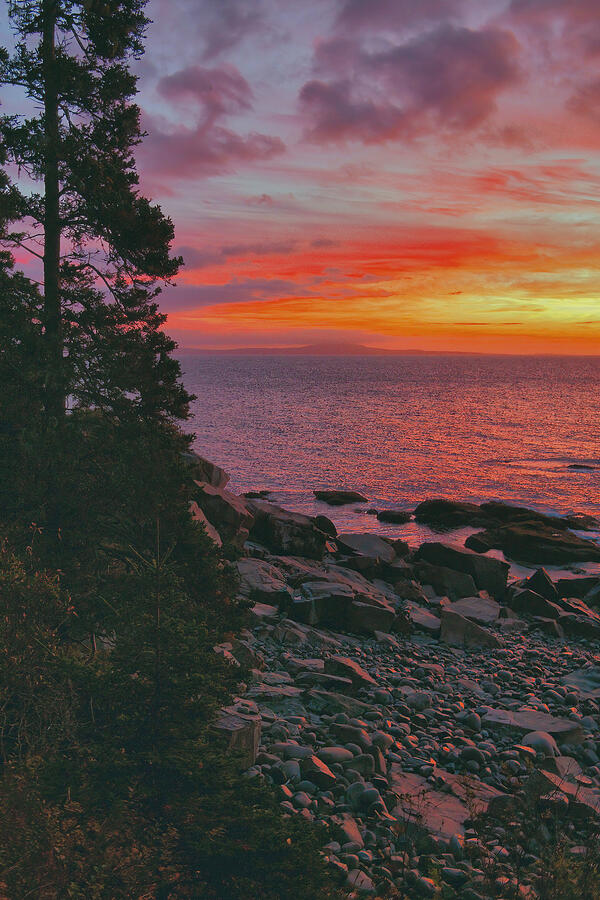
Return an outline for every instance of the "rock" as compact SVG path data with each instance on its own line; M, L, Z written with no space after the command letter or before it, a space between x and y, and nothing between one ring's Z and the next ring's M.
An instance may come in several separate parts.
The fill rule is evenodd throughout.
M485 647L495 648L502 646L502 640L484 628L459 614L443 607L441 618L441 630L440 637L442 641L449 644L468 648Z
M325 762L314 755L300 760L300 767L302 775L323 790L328 790L335 784L336 778Z
M346 696L337 692L327 691L313 688L305 699L307 707L318 714L345 714L351 717L361 717L374 712L374 707L367 703L356 698Z
M190 514L193 520L198 524L203 527L207 535L217 547L222 547L222 540L216 528L211 524L202 510L196 501L190 501Z
M547 713L525 708L512 711L487 707L482 719L482 726L487 729L502 728L511 728L522 733L527 733L538 731L547 733L556 740L562 743L578 744L584 739L584 731L578 722L570 719L555 717Z
M438 595L456 599L471 596L477 592L477 588L473 579L470 575L447 567L421 562L415 565L415 573L422 584L431 586Z
M596 576L585 576L581 577L569 577L558 579L555 585L558 593L559 598L568 597L574 597L584 599L589 603L590 602L586 595L595 588L600 588L600 577ZM600 601L600 590L597 597Z
M556 586L544 568L540 568L530 576L523 581L523 588L528 589L540 595L550 601L555 603L559 600L559 595Z
M411 514L403 510L397 509L388 509L377 512L377 519L382 522L396 524L404 524L411 520Z
M472 535L465 541L465 546L478 552L483 553L493 548L502 550L507 557L521 563L547 564L558 565L562 563L593 561L600 561L600 546L592 542L567 531L560 530L536 521L524 521L517 524L501 526Z
M207 460L194 451L189 451L182 454L184 461L189 467L195 480L206 483L217 488L224 488L231 478L222 468Z
M534 616L540 616L556 620L560 618L563 611L557 604L550 601L543 596L530 589L521 589L514 592L510 599L510 606L514 611Z
M355 688L372 686L376 686L377 682L369 673L356 662L350 658L336 655L326 659L324 665L325 672L344 677L350 678Z
M259 747L261 734L261 719L259 713L247 712L247 705L238 703L227 707L223 708L218 716L214 726L215 731L226 739L229 752L240 756L240 766L244 769L251 767L255 762Z
M251 539L263 544L276 553L295 555L312 559L322 559L327 539L327 535L316 526L314 520L307 516L298 513L287 511L265 500L249 500L248 507L254 518L250 533Z
M346 886L361 894L375 894L375 889L374 884L371 878L359 869L354 869L349 871L346 881Z
M538 756L545 757L555 757L559 756L559 751L555 740L549 733L541 731L535 731L527 734L521 739L521 744L528 747L535 749Z
M254 620L254 624L268 623L277 620L279 613L278 609L274 606L267 604L255 602L251 610L249 610L248 615Z
M198 505L210 522L217 530L222 537L240 546L244 543L248 536L250 528L253 522L253 517L245 501L241 498L223 488L214 487L207 483L195 482L198 489L195 496Z
M337 529L335 525L327 516L321 515L314 516L314 526L330 537L335 538L337 535Z
M286 608L290 603L292 598L292 591L287 585L280 570L263 560L252 558L243 558L237 561L237 567L240 578L240 590L242 595L259 602L264 602Z
M584 699L600 699L600 666L590 666L574 670L562 679L563 684L572 688L576 688L578 694Z
M444 566L471 575L478 589L485 590L491 595L497 598L502 598L505 592L510 565L501 561L439 542L421 544L415 556L415 560L422 560L438 566Z
M340 836L341 843L350 843L357 844L360 848L364 847L364 841L355 819L350 814L344 814L332 820L337 827L337 831Z
M394 610L387 605L376 605L353 601L347 609L346 629L351 632L361 634L361 633L374 634L379 631L386 631L391 628L396 618L396 614Z
M321 624L342 627L347 617L347 609L352 602L355 596L353 588L344 583L329 581L311 581L302 584L299 594L295 596L289 613L293 618L308 624Z
M390 544L378 536L366 533L343 533L338 535L337 540L342 549L351 551L352 553L373 561L375 563L385 562L390 563L394 560L396 553Z
M391 814L396 818L448 841L455 835L464 837L466 821L474 815L485 813L491 800L502 795L500 791L471 776L466 775L458 776L441 769L437 769L437 775L443 777L446 790L443 792L435 789L425 777L418 775L404 772L396 762L391 765L390 786L399 796L398 804Z
M414 513L416 521L425 523L438 529L445 530L460 527L466 525L475 526L488 524L488 518L480 513L479 507L472 503L464 503L442 499L430 499L419 504Z
M584 596L584 601L591 606L597 607L600 606L600 582L592 587Z
M340 489L336 490L314 490L313 493L316 499L326 503L332 506L338 506L350 504L358 502L367 502L367 498L363 495L356 491Z
M332 746L330 747L324 747L318 750L316 754L318 758L327 764L337 763L342 764L351 761L354 755L351 751L343 747L337 746Z
M551 792L556 792L567 796L569 803L569 811L575 815L584 818L600 818L600 793L598 789L586 787L578 784L572 784L560 776L542 769L532 775L532 782Z
M457 613L479 624L486 625L493 625L499 617L501 608L499 604L494 600L478 597L466 597L451 604L444 608L448 611Z
M434 636L440 635L441 622L440 618L434 615L426 609L419 607L412 603L408 603L408 612L410 620L416 630L425 632Z

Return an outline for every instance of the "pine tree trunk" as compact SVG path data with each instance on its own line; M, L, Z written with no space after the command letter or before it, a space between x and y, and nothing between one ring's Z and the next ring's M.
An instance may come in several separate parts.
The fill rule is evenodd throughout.
M62 319L59 277L61 230L59 198L59 137L58 92L55 49L55 29L57 13L57 0L43 0L42 8L43 24L42 45L44 80L45 154L44 189L45 203L44 230L44 319L46 350L46 411L49 421L60 423L65 414L65 397L64 393Z

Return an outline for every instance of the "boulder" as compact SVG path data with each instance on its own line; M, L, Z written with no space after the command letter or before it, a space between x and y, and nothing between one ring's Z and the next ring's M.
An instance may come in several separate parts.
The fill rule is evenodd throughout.
M346 628L349 632L361 634L374 634L379 631L387 631L393 626L396 616L394 609L389 605L366 603L354 600L347 609Z
M325 672L344 677L349 677L356 688L376 686L377 682L369 673L356 662L350 658L337 655L326 659L324 667Z
M408 606L408 613L410 621L416 630L423 632L432 636L439 636L441 625L441 619L425 609L417 606L413 603L409 601Z
M292 591L287 585L280 570L266 561L253 558L243 558L237 561L237 567L240 578L240 590L242 595L253 600L283 607L287 607L290 603L292 598Z
M190 501L190 515L195 522L204 528L205 532L217 547L222 547L222 539L215 527L211 524L202 510L196 501Z
M230 476L221 468L213 463L207 460L194 451L189 451L182 454L184 461L189 468L195 480L209 484L213 487L224 488L230 480Z
M491 528L528 522L555 530L564 530L571 528L578 530L593 530L598 524L597 520L589 516L574 515L570 516L551 516L526 508L500 502L489 502L478 505L472 503L438 499L425 500L415 509L415 517L417 521L426 523L438 530L448 530L465 526Z
M591 665L573 671L562 679L562 683L567 686L575 689L582 699L600 699L600 666Z
M314 755L308 757L300 760L300 767L303 777L314 783L322 790L328 790L335 784L336 778L325 762Z
M491 549L500 549L508 558L524 563L559 565L563 563L594 561L600 560L600 546L589 540L579 537L571 532L535 521L524 521L519 523L492 528L470 536L464 546L483 554Z
M326 581L311 581L303 583L290 608L290 614L292 618L310 625L321 624L342 627L347 617L347 609L354 599L355 593L351 586L340 582Z
M481 514L478 506L472 503L458 502L439 498L426 500L418 505L414 513L416 521L425 523L433 527L437 530L447 530L467 525L473 526L486 525L488 521L486 517Z
M501 608L500 604L493 600L475 596L460 599L445 608L445 609L459 614L481 625L493 625L499 617Z
M377 512L377 518L380 522L395 524L404 524L411 520L411 514L406 511L398 509L388 509Z
M589 594L594 588L598 588L597 602L600 602L600 577L596 576L584 576L580 577L569 577L560 579L556 582L556 586L559 598L572 597L584 599L590 604Z
M440 542L423 543L415 555L416 560L453 569L471 575L478 590L486 590L491 595L499 599L503 597L506 590L507 580L510 567L507 563Z
M204 513L209 521L217 530L221 536L238 545L242 545L248 537L249 529L253 522L253 516L246 503L243 499L221 487L215 487L203 482L195 482L198 488L195 499L199 507Z
M248 507L254 518L250 532L251 539L268 547L272 552L316 559L322 559L327 539L327 535L316 526L314 519L299 513L287 511L265 500L248 500Z
M426 562L420 562L415 565L414 570L417 577L421 584L430 585L439 596L446 596L452 599L457 599L471 596L477 592L477 588L471 575L443 566L436 565Z
M586 592L583 598L585 602L591 606L598 607L600 606L600 580L596 585L591 588L588 592Z
M552 602L558 601L559 595L556 586L549 575L544 568L540 568L523 581L523 588L533 591Z
M524 734L539 731L547 733L560 743L578 744L584 739L583 727L576 721L570 719L555 717L546 713L524 707L514 711L486 707L482 720L482 726L487 729L502 728L509 728Z
M516 612L533 616L540 616L556 620L560 619L563 611L559 605L550 601L543 596L530 589L521 589L515 591L510 598L510 606Z
M473 777L466 775L459 776L439 768L436 769L436 775L442 778L444 783L444 791L436 790L427 778L419 775L404 772L397 763L393 763L389 780L391 789L399 796L398 804L392 811L392 816L405 824L405 830L410 825L416 830L424 830L433 835L444 839L446 843L456 835L464 837L466 823L475 816L486 813L491 801L505 796L500 791Z
M337 541L342 550L350 552L359 556L363 557L376 564L381 562L390 563L395 559L396 553L392 546L387 542L378 536L366 533L343 533L338 535Z
M244 769L254 765L259 748L261 733L261 718L258 712L253 710L253 705L238 702L221 710L214 725L214 729L227 743L228 751L239 756L240 766Z
M338 506L350 504L358 502L366 502L367 498L363 495L355 491L338 489L340 490L314 490L313 492L316 499L326 503L331 506Z
M440 639L444 642L456 646L471 648L487 647L496 648L503 646L502 639L464 616L442 607Z

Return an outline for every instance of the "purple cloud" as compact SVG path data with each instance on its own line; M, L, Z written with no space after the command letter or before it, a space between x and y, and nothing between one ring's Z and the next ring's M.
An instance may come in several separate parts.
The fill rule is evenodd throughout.
M240 281L234 280L226 284L181 285L164 289L160 299L161 308L168 312L178 311L197 307L233 303L253 302L286 297L317 297L318 295L298 283L281 279L246 279Z
M194 0L190 7L190 14L196 18L200 25L200 31L204 40L203 60L213 59L240 44L246 37L262 30L267 24L261 0L203 0Z
M158 82L157 89L162 96L171 100L176 100L192 98L202 104L206 114L221 115L241 112L252 108L252 92L248 83L234 66L223 65L215 68L191 66L164 77Z
M278 242L268 242L230 245L210 250L205 250L184 246L178 248L175 254L183 256L185 264L188 268L196 269L203 268L213 265L220 265L230 259L251 255L252 256L283 255L293 252L296 246L295 241L282 241Z
M451 25L444 25L407 41L374 53L363 49L359 41L334 40L320 44L315 55L316 68L322 73L333 72L334 78L308 81L300 91L300 105L308 121L307 137L319 142L354 140L370 143L382 142L416 133L433 126L466 131L481 124L494 111L498 94L519 79L518 59L519 45L512 32L491 28L478 31Z
M463 0L344 0L337 21L337 27L352 30L359 30L383 27L387 32L391 28L404 30L418 23L447 21L456 17L464 5Z

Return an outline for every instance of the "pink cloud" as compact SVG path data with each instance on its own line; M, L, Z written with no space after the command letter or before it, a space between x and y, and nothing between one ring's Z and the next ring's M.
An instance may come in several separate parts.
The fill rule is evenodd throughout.
M220 115L245 111L252 107L252 92L248 83L234 66L224 65L214 68L191 66L164 77L158 82L157 89L163 97L173 100L192 98L202 104L207 114Z

